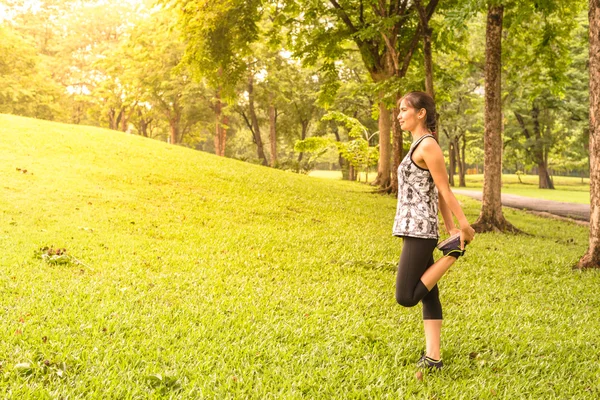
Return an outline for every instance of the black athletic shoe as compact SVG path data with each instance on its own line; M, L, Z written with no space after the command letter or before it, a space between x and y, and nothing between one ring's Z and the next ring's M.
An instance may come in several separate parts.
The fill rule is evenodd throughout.
M443 366L443 362L440 360L433 360L432 358L428 357L424 354L422 356L417 363L417 367L420 369L439 370L441 370Z
M438 243L437 248L442 251L444 256L448 255L457 258L465 254L465 250L461 250L460 245L460 232L451 236L442 242Z

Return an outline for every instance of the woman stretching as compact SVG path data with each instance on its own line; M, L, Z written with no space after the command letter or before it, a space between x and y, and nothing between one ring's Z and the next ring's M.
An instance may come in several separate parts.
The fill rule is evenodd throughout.
M449 268L464 252L464 246L474 238L474 231L467 220L458 202L449 187L443 154L435 136L436 116L434 100L428 94L421 92L412 92L401 98L399 118L401 129L412 132L413 143L408 153L398 167L398 205L392 234L403 238L403 246L399 263L396 284L396 300L401 306L412 307L421 301L423 305L423 315L426 344L426 350L417 363L418 368L442 369L440 343L442 320L442 311L437 283ZM443 257L434 262L433 252L438 240L438 205L450 238L436 246L444 253ZM452 214L457 218L460 229L455 228Z

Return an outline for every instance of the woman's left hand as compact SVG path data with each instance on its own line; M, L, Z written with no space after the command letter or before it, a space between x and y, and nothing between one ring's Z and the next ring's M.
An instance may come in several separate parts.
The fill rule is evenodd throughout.
M472 241L474 237L475 233L474 229L469 225L460 228L461 246L461 250L464 250L464 246Z
M460 229L456 228L454 228L448 231L448 232L450 236L457 234L461 233L460 232Z

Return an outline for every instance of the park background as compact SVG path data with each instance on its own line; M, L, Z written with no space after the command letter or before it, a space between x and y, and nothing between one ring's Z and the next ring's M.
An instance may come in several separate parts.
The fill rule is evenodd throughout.
M439 135L454 186L483 187L486 83L486 32L490 13L502 9L501 92L501 143L490 151L502 155L503 191L563 201L590 202L589 26L587 2L534 1L493 3L478 1L421 2L317 1L15 1L0 0L0 152L2 180L2 293L1 394L13 398L598 398L598 345L592 333L598 331L597 272L572 270L586 250L591 228L504 209L504 215L522 234L484 233L442 283L446 320L443 341L444 373L415 378L414 357L423 346L419 311L398 308L393 299L394 272L401 245L390 233L394 210L394 162L410 145L410 136L394 124L396 99L410 89L434 92L439 112ZM481 203L460 197L470 222L479 218ZM341 180L317 179L334 171ZM356 184L370 173L372 185Z

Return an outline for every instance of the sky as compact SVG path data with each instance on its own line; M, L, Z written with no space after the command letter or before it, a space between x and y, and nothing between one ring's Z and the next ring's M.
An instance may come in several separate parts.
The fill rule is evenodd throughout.
M16 12L28 10L35 12L40 10L44 0L11 0L13 1L0 0L0 23L12 20ZM102 4L108 4L108 0L90 0L88 1L82 1L83 4L97 5ZM123 0L122 3L128 3L132 8L147 1L145 0Z
M0 22L9 21L11 20L17 10L26 9L30 8L34 10L39 10L40 4L40 0L22 0L22 1L17 2L21 4L16 6L11 6L7 5L4 1L0 2Z

